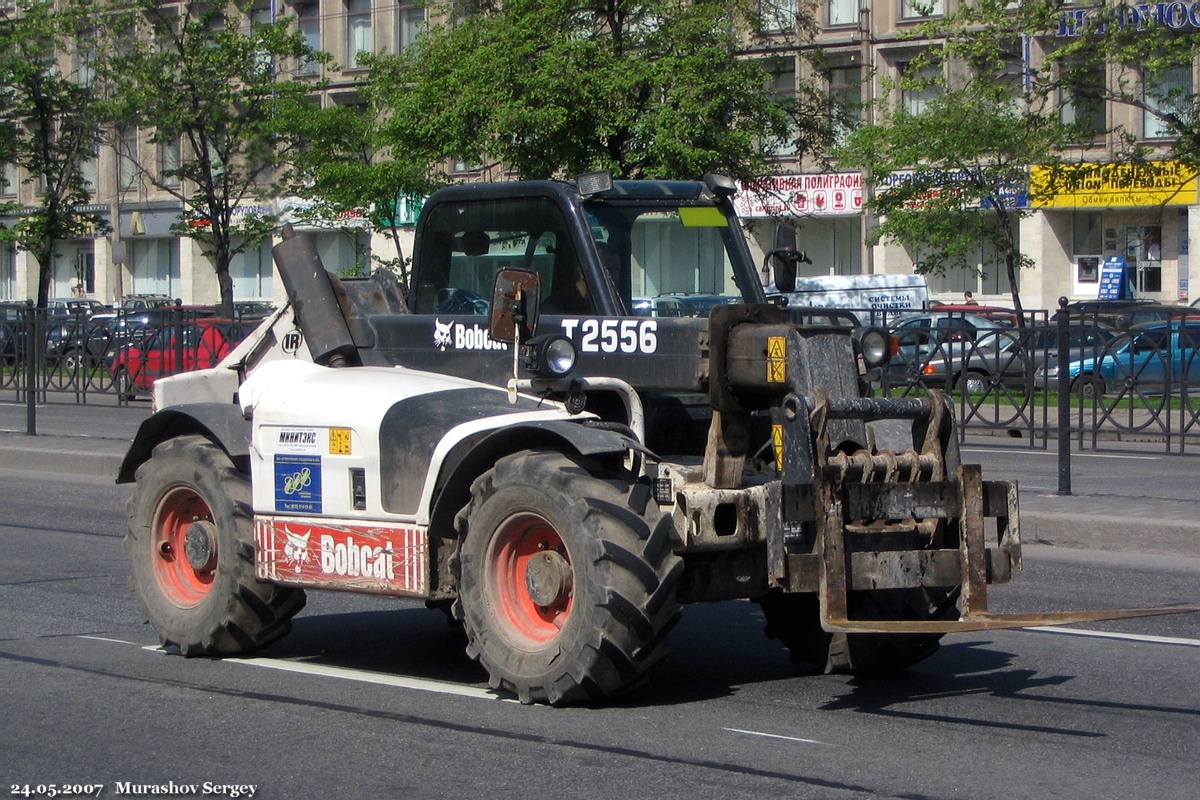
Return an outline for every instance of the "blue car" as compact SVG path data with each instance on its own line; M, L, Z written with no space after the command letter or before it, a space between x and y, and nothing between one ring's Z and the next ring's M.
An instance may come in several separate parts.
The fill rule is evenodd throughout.
M1200 320L1190 319L1183 320L1152 322L1134 326L1110 341L1106 347L1070 361L1066 365L1072 391L1085 397L1132 392L1140 394L1163 394L1172 392L1182 386L1200 387ZM1042 389L1054 389L1058 382L1059 365L1048 365L1037 372L1036 381Z

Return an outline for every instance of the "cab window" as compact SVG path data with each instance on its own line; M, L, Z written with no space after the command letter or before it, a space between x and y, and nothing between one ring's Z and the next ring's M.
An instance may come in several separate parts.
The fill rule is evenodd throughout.
M500 269L513 268L536 271L539 275L542 314L592 314L596 309L559 207L546 197L444 204L433 211L426 225L421 280L414 288L413 307L417 313L480 315L489 313L489 302L495 275Z

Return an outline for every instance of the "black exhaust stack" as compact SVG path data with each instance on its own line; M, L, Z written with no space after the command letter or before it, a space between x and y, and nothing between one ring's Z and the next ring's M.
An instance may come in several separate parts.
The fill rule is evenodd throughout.
M361 363L356 345L350 331L333 286L310 236L295 233L290 226L284 226L282 242L273 248L273 256L314 363L332 367L356 366Z

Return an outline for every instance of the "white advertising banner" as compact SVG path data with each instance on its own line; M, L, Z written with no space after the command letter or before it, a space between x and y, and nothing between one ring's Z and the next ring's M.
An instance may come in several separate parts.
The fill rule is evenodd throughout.
M740 218L761 218L775 216L854 216L863 211L863 178L860 172L827 173L769 176L750 183L743 182L735 199L737 212Z

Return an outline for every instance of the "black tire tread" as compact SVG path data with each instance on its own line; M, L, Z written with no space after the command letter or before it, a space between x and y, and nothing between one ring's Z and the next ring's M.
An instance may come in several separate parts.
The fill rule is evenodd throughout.
M256 581L254 570L253 522L249 477L239 471L221 449L202 436L190 435L173 438L156 446L150 459L139 467L136 474L137 488L125 505L130 526L122 544L134 567L131 582L146 621L154 625L163 645L187 656L222 656L243 654L266 646L290 632L292 619L307 602L303 590ZM136 561L147 558L154 513L163 491L181 483L191 485L208 503L219 528L219 552L228 549L232 556L220 562L212 594L190 612L181 614L142 571L153 569Z
M664 641L681 614L675 588L683 567L681 559L662 541L667 532L658 519L647 519L651 493L625 476L604 472L585 459L549 451L523 451L502 459L472 485L472 500L456 518L463 550L484 546L466 541L489 531L471 531L471 524L491 497L506 487L521 485L546 490L546 497L558 499L585 538L574 540L575 560L587 559L588 571L602 577L604 586L577 587L571 625L581 614L577 645L567 645L544 664L527 669L504 650L503 641L488 628L491 623L473 598L473 568L466 558L458 560L468 655L479 660L489 674L489 685L515 692L523 703L546 702L556 705L600 702L634 685L665 653ZM559 533L567 538L573 534L565 530Z

